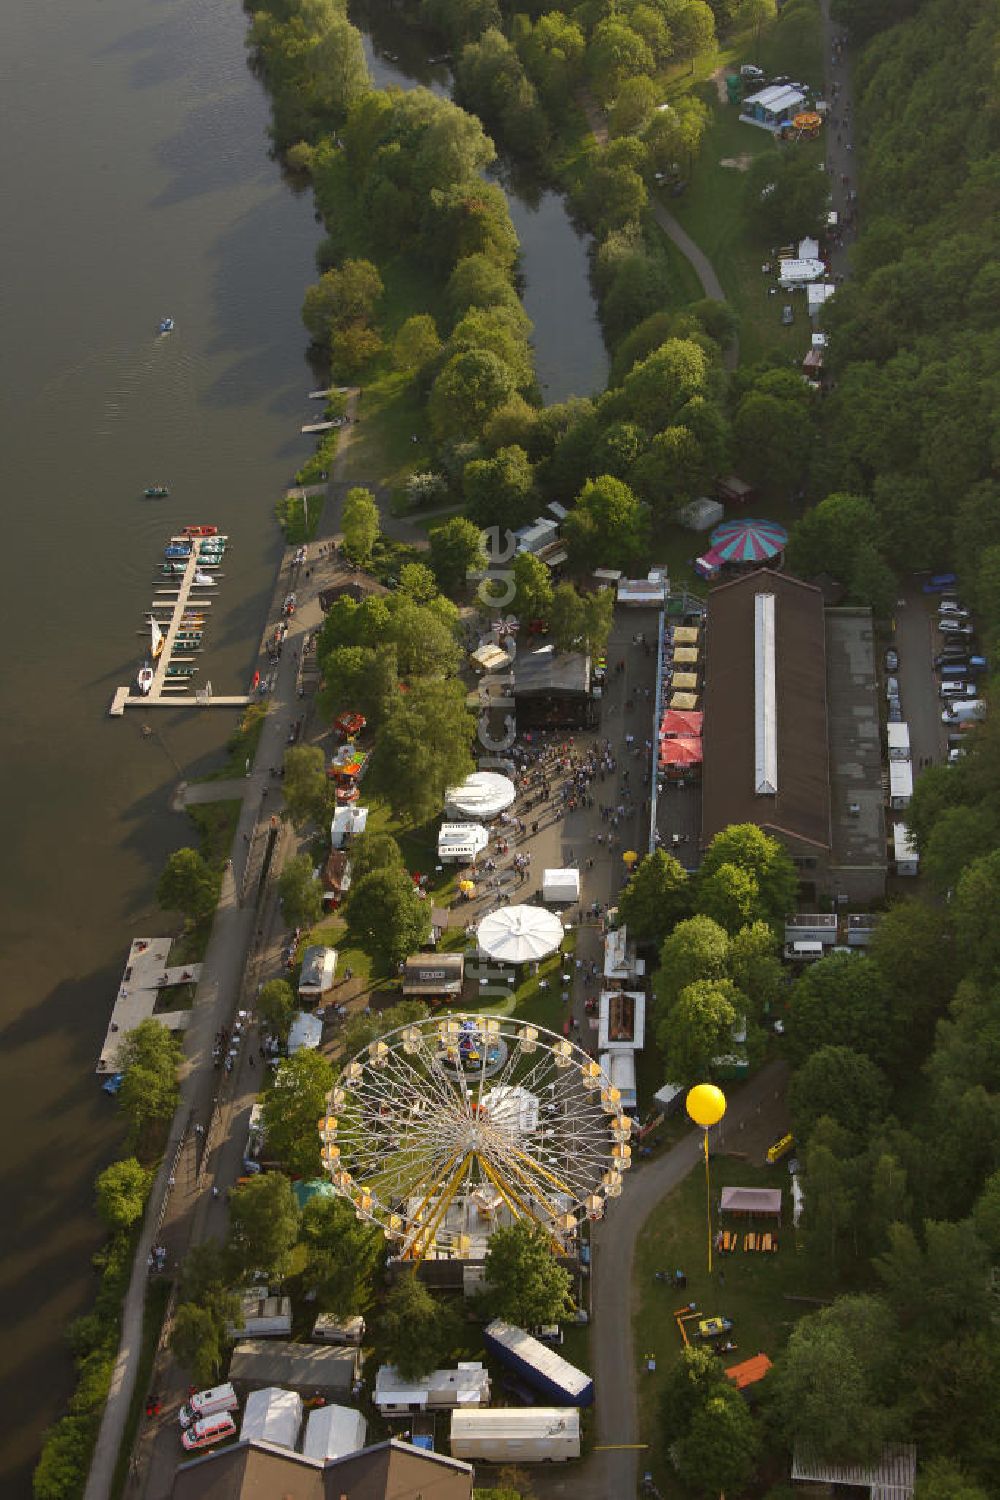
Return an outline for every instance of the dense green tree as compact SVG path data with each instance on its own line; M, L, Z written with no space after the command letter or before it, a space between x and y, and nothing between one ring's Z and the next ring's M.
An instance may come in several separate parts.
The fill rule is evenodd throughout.
M811 965L795 984L791 993L788 1026L788 1043L790 1054L795 1061L801 1061L824 1046L844 1046L882 1065L890 1059L893 1039L890 996L882 981L881 969L867 956L852 954L833 954Z
M827 1115L860 1140L883 1119L886 1111L887 1091L884 1075L868 1058L845 1047L825 1046L805 1060L794 1075L789 1093L789 1101L796 1135L807 1140L816 1121Z
M961 875L957 885L953 904L955 931L958 949L979 971L994 972L1000 967L1000 925L995 918L1000 905L1000 848L971 861Z
M892 1319L884 1305L874 1298L841 1298L830 1308L801 1320L793 1329L786 1347L768 1379L768 1405L785 1442L795 1443L829 1463L872 1461L890 1429L889 1414L876 1400L878 1385L871 1365L894 1347ZM841 1303L862 1303L858 1318L845 1319ZM879 1338L880 1347L861 1343L864 1336Z
M547 565L532 553L522 551L514 559L512 569L515 592L512 607L519 620L525 622L535 619L547 620L552 605L553 595L551 572Z
M278 880L278 889L286 921L293 926L304 928L312 927L322 915L322 889L309 854L303 853L292 857L286 863Z
M696 901L698 912L715 920L730 936L761 917L761 901L759 885L753 872L733 863L722 863L698 881Z
M923 1058L929 1050L934 1024L943 1013L955 987L956 977L952 941L947 914L940 908L921 901L898 901L883 915L868 947L868 957L877 968L890 1005L895 1060L890 1064L891 1071L911 1066L914 1059Z
M563 532L574 569L582 573L598 567L625 568L637 558L644 546L646 529L643 511L632 491L623 482L607 474L586 483L574 507L563 521Z
M222 1298L228 1296L228 1271L224 1249L217 1239L211 1238L197 1242L189 1248L182 1264L179 1287L181 1300L208 1307L218 1304ZM225 1310L225 1318L229 1317L229 1303Z
M664 1449L668 1450L688 1432L695 1415L727 1386L725 1371L714 1352L705 1346L685 1346L678 1359L670 1364L664 1383L660 1403L660 1428Z
M513 377L518 391L529 390L534 380L533 356L529 340L532 326L521 306L495 306L484 308L470 308L455 326L449 339L447 352L449 357L466 352L486 351L494 354Z
M570 1275L555 1257L552 1245L545 1233L537 1227L522 1220L510 1226L498 1228L490 1238L485 1261L485 1299L491 1316L502 1318L518 1326L525 1327L555 1323L566 1317L572 1308Z
M766 922L756 921L739 929L730 937L727 962L729 976L748 1001L751 1015L758 1022L774 1008L785 987L785 972L778 956L780 943L776 933Z
M267 1172L230 1191L229 1228L225 1254L234 1280L244 1280L258 1273L281 1281L287 1273L298 1231L299 1211L289 1178L278 1172ZM316 1132L315 1116L312 1121L312 1133Z
M470 576L480 572L487 562L480 528L464 517L455 516L429 532L431 566L441 591L455 593L467 586Z
M994 1172L987 1179L973 1209L973 1222L977 1233L996 1264L1000 1259L1000 1172Z
M211 868L199 852L191 848L183 848L173 852L168 858L157 885L157 901L164 910L180 912L192 924L205 919L215 911L221 885L221 875Z
M944 898L957 884L964 868L996 847L998 841L996 819L992 808L977 805L948 808L943 811L934 826L922 854L921 869L939 897Z
M486 350L479 349L457 354L450 359L436 379L429 402L428 413L434 434L439 440L473 438L480 434L490 416L512 396L517 387L516 374L494 354Z
M398 651L394 642L386 642L374 648L355 646L337 647L321 656L322 683L318 697L320 709L332 719L346 710L363 714L370 730L377 730L393 706L398 690ZM321 775L308 776L305 792L305 821L324 821L335 795L326 774L324 761ZM285 797L288 803L288 757L291 752L286 752ZM406 564L401 571L401 579L407 568L420 565Z
M397 964L419 948L430 932L431 914L429 901L421 899L408 872L392 868L373 871L352 884L347 912L350 931L370 952L391 964Z
M179 1364L190 1373L196 1386L206 1388L215 1384L223 1368L225 1341L216 1321L208 1309L189 1302L180 1304L175 1312L170 1334L170 1348Z
M396 334L392 346L393 363L396 368L408 374L420 373L436 359L443 347L434 319L428 314L417 314L405 320Z
M734 455L741 473L745 473L750 482L777 496L788 497L803 485L815 439L815 430L809 414L799 402L785 401L763 393L751 392L739 403L733 422Z
M316 344L327 344L335 331L359 322L365 323L371 316L383 290L382 279L376 266L368 260L346 260L342 267L328 271L307 290L302 312L303 321Z
M671 1081L691 1085L712 1076L714 1059L730 1051L733 1030L742 1012L742 998L729 979L702 979L687 985L656 1025L656 1040L665 1060L668 1075Z
M457 680L422 679L411 684L410 692L402 698L379 734L374 776L396 814L418 824L440 810L446 788L460 783L474 768L470 749L475 731L475 720L466 705L464 686Z
M695 1413L688 1431L676 1444L673 1456L678 1473L689 1489L714 1497L723 1493L741 1493L754 1475L760 1442L758 1430L744 1400L734 1387L719 1390Z
M177 1072L182 1056L181 1041L159 1021L149 1018L125 1035L119 1045L116 1060L117 1069L124 1075L118 1098L119 1107L129 1123L129 1140L133 1143L141 1139L150 1127L169 1120L175 1112L179 1098Z
M611 133L616 136L630 136L644 131L653 117L659 98L659 91L650 77L640 74L626 80L619 89L610 113L609 122Z
M402 852L395 838L383 831L366 831L353 840L351 847L352 876L356 882L372 871L390 868L403 870L405 866Z
M292 1021L299 1007L294 989L288 981L276 979L264 984L257 997L256 1010L260 1020L282 1048L286 1045Z
M645 359L640 360L625 377L621 390L622 408L650 432L661 431L670 425L683 405L694 396L705 393L709 374L709 360L703 348L692 340L670 338Z
M301 829L312 823L323 823L335 807L335 792L326 773L326 757L319 746L295 746L285 750L283 761L284 774L282 786L285 807L295 828ZM343 702L338 697L335 701L338 712Z
M548 622L554 645L558 651L567 652L581 649L584 627L584 615L582 599L570 583L560 583L553 591L548 613Z
M731 864L753 875L757 881L760 902L759 917L769 923L775 931L782 931L785 915L795 909L798 886L798 878L790 856L781 844L753 823L729 826L713 837L700 867L700 879L708 879L722 864Z
M403 1027L425 1019L428 1013L427 1007L420 1001L410 1000L401 1002L382 1011L373 1011L367 1015L363 1013L351 1016L345 1027L343 1040L345 1056L355 1057L377 1039Z
M435 575L431 568L423 562L412 561L406 563L401 567L399 577L399 588L402 593L418 604L429 604L440 592Z
M719 980L726 977L729 947L726 931L708 916L698 915L678 923L662 945L660 956L660 967L654 977L653 984L658 1013L662 1014L673 1005L683 989L699 980Z
M964 1332L973 1333L989 1316L988 1252L971 1222L925 1221L923 1247L910 1224L890 1225L887 1250L873 1262L886 1290L886 1297L910 1335L930 1345Z
M353 561L365 566L370 560L373 548L380 534L380 517L378 507L371 492L363 487L354 487L348 491L343 504L341 518L345 549Z
M517 306L517 296L506 271L487 255L481 252L461 258L456 265L447 284L446 293L449 309L456 323L471 307Z
M965 1474L960 1466L947 1458L933 1458L920 1467L913 1500L988 1500L988 1493Z
M314 1050L304 1048L279 1063L272 1086L263 1097L264 1130L269 1156L280 1161L293 1177L311 1178L320 1174L320 1144L317 1132L317 1122L325 1112L327 1096L333 1084L332 1066L326 1058Z
M98 1175L95 1184L97 1211L103 1223L110 1231L127 1230L142 1218L150 1183L150 1172L132 1156L113 1162Z
M457 1318L451 1307L433 1296L412 1271L402 1272L384 1300L381 1322L383 1345L387 1356L404 1380L417 1379L443 1364L455 1341L457 1332Z
M628 163L609 160L606 154L596 158L585 176L578 183L573 200L578 213L595 233L600 234L638 222L648 202L648 191L642 176L635 166Z
M625 84L639 75L651 75L655 69L655 57L640 34L631 28L624 16L612 15L595 27L587 49L586 60L587 71L593 88L599 100L606 105L616 98Z
M619 898L619 920L627 929L635 942L660 944L689 909L688 874L673 855L662 849L658 849L642 859L635 867Z
M307 1253L303 1281L314 1294L318 1311L343 1318L368 1312L374 1300L376 1282L385 1254L385 1241L376 1227L359 1219L351 1206L342 1198L318 1194L307 1201L301 1215L300 1240Z
M466 464L463 476L463 486L469 518L479 527L497 526L512 529L524 523L534 512L537 503L534 470L526 452L520 446L499 449L493 457L476 459Z
M530 32L520 44L520 50L528 73L548 108L555 111L563 110L568 106L572 92L579 80L586 45L583 30L575 19L558 11L551 11L539 17Z

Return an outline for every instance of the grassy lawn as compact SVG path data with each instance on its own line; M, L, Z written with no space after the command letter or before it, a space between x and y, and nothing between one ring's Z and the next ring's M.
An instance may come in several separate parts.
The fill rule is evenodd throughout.
M701 1165L653 1211L637 1242L635 1266L636 1292L634 1323L635 1357L642 1373L639 1377L640 1435L650 1446L642 1466L653 1470L657 1482L675 1494L677 1485L663 1461L657 1438L657 1405L665 1377L679 1357L683 1345L672 1313L692 1301L705 1316L726 1316L734 1321L733 1337L739 1351L723 1357L726 1367L763 1352L773 1358L780 1351L797 1319L816 1308L813 1303L788 1298L828 1299L849 1288L858 1268L850 1267L838 1278L818 1267L811 1254L800 1247L790 1223L791 1205L788 1174L781 1168L758 1168L736 1158L720 1156L712 1160L712 1199L716 1206L722 1186L781 1187L784 1191L784 1222L780 1232L780 1252L770 1256L741 1250L726 1256L713 1255L713 1276L707 1273L705 1178ZM683 1291L655 1280L655 1271L682 1268L689 1279ZM642 1362L647 1353L656 1355L656 1373L645 1372Z
M341 477L346 484L400 490L411 472L426 470L430 464L430 452L426 442L426 415L422 398L412 378L405 374L376 366L363 383L363 393L350 443L345 449ZM414 304L410 312L420 311L419 304Z
M125 1488L129 1462L139 1425L143 1416L145 1399L171 1287L171 1283L163 1279L153 1279L146 1294L139 1361L135 1386L121 1442L117 1461L109 1493L111 1500L120 1500Z

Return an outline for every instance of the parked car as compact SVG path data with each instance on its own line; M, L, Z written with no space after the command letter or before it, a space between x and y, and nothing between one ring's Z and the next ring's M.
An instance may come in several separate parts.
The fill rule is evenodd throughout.
M957 599L950 597L945 597L940 600L938 608L939 615L944 615L967 616L969 612Z
M901 705L899 699L894 699L889 701L888 710L888 722L893 723L898 723L903 722L903 717Z
M938 619L938 629L945 635L962 635L968 637L972 636L974 632L972 625L962 620L946 616Z
M782 309L781 318L782 325L789 326L794 323L794 312L792 304L785 304Z
M959 680L946 680L941 683L939 690L939 695L942 699L959 698L966 698L972 689L966 682Z
M957 582L957 575L953 573L944 573L931 576L922 586L923 592L927 594L940 594L947 590L952 589Z
M899 657L898 652L894 649L888 649L885 654L885 670L890 673L895 673L899 667Z
M886 697L890 700L899 698L899 683L897 678L893 676L889 676L886 680Z

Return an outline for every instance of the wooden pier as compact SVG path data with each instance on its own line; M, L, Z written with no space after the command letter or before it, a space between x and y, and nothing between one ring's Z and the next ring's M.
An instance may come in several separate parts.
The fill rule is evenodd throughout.
M191 549L182 574L155 588L156 596L149 607L151 616L158 617L165 611L170 618L157 620L164 635L163 646L155 662L153 684L148 694L142 694L130 686L116 688L109 710L110 717L122 717L128 706L215 706L231 708L243 708L252 700L247 696L217 696L212 694L210 683L199 692L190 692L191 682L188 678L167 677L167 668L173 662L191 661L192 657L182 654L175 655L175 644L180 654L190 650L184 619L187 614L196 614L211 606L213 600L204 593L214 585L198 583L195 578L199 571L207 572L210 565L198 562L201 539L181 535L169 538L172 544L189 544ZM216 563L212 571L213 583L219 576Z

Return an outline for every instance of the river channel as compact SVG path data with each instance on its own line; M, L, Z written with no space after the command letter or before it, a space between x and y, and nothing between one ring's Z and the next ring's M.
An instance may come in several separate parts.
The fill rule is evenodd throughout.
M85 7L68 0L6 0L0 69L6 144L0 168L4 228L0 240L0 347L4 393L0 472L5 556L0 606L4 660L0 747L0 1127L4 1187L0 1275L4 1336L0 1344L0 1495L27 1498L42 1429L61 1412L73 1378L63 1332L94 1294L89 1259L101 1238L92 1210L92 1178L119 1145L113 1105L99 1090L92 1072L130 936L163 931L153 892L166 852L188 839L188 827L168 808L175 783L211 768L233 723L229 714L150 713L157 734L143 740L141 711L112 722L105 715L114 687L130 680L142 652L141 623L166 532L183 521L213 521L232 536L201 670L218 692L242 690L251 671L280 546L270 507L306 450L298 433L311 383L298 311L319 235L309 196L292 193L266 152L267 100L244 64L244 14L234 0L107 0ZM601 387L606 367L586 275L585 249L554 194L512 202L542 380L548 400ZM169 483L173 498L157 504L138 497L150 483ZM171 338L156 338L157 320L169 312L178 324Z

